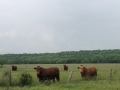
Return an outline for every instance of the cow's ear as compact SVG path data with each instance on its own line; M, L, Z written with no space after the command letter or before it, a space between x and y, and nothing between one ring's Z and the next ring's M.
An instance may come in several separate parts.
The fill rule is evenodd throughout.
M83 69L86 69L86 67L83 67Z
M41 67L40 70L41 71L44 69Z
M77 67L78 69L80 68L78 67Z
M36 69L35 67L34 69Z

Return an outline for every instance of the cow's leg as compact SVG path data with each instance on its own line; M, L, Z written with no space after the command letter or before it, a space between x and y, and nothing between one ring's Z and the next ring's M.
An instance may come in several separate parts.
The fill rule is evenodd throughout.
M38 78L39 80L39 82L41 82L40 78Z
M56 75L56 80L59 81L60 79L59 75Z
M54 83L55 81L55 77L52 77L53 81Z

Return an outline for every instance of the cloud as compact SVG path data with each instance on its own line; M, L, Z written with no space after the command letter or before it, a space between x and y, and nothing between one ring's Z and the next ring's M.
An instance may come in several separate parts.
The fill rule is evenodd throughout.
M0 31L0 39L1 43L0 46L1 48L0 53L22 53L26 52L30 53L51 52L55 52L73 50L96 49L119 48L119 36L120 30L119 32L120 26L119 24L120 20L120 12L118 12L120 8L120 1L118 0L101 1L101 0L84 1L80 0L72 1L74 0L69 0L69 2L65 0L55 0L51 1L47 0L28 0L22 1L10 0L12 1L6 0L1 0L0 3L0 11L2 12L0 15L0 21L1 19L0 26L1 24Z
M11 5L12 3L12 1L6 0L0 0L0 6L5 7L7 7Z
M17 35L17 30L15 29L10 29L12 30L2 31L0 33L0 38L6 38L11 39L16 37Z

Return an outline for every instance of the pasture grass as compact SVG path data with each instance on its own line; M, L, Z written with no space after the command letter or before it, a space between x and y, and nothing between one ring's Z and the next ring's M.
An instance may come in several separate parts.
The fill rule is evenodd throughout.
M0 90L120 90L120 64L82 64L83 65L87 67L91 66L95 66L97 68L97 72L98 74L96 79L85 80L81 78L79 71L80 70L76 68L80 65L82 65L80 64L67 64L69 67L68 71L64 71L63 68L63 64L18 64L18 70L16 71L11 71L12 77L13 82L16 83L18 82L18 79L23 72L26 71L33 77L33 81L31 86L26 86L22 87L18 86L3 86L5 87L0 86ZM36 70L35 72L34 67L38 66L38 65L43 67L45 68L55 66L59 68L60 72L60 80L58 83L57 80L54 84L51 80L50 82L46 81L45 83L40 83L37 78L36 74ZM2 78L3 72L7 70L11 70L11 65L5 65L1 68L0 69L0 81ZM69 75L73 69L74 71L72 77L69 83L67 82L68 80ZM110 71L112 68L112 76L110 79Z

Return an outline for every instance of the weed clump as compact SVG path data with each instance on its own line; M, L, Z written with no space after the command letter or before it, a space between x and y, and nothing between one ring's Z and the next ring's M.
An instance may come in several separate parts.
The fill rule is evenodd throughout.
M7 70L8 71L4 71L2 77L0 79L0 86L7 86L11 85L11 78L12 80L11 75L11 71Z
M28 73L27 72L23 72L20 76L19 81L19 85L23 87L25 85L31 85L33 81L33 80L32 76Z

